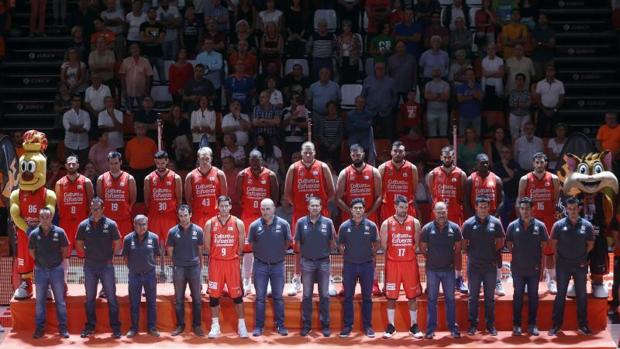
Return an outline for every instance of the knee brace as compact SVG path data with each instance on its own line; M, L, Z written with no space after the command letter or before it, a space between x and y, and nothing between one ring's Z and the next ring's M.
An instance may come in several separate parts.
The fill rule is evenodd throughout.
M219 298L211 297L210 298L209 303L210 307L215 307L219 306Z
M243 297L241 296L238 297L233 299L233 303L236 304L242 304L243 302Z

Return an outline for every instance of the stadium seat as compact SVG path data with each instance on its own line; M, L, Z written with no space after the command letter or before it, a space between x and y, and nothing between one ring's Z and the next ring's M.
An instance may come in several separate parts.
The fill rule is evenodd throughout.
M317 9L314 14L314 29L318 31L318 24L323 18L327 23L328 30L331 32L335 32L337 28L338 22L336 11L332 9Z
M448 139L443 137L441 138L429 138L426 142L429 153L430 159L434 161L438 161L440 157L441 153L441 149L445 146L451 145Z
M302 66L303 74L305 77L309 76L309 65L308 60L304 59L287 59L285 63L284 74L285 76L292 72L294 65L299 64Z
M492 111L488 110L490 111L482 111L482 117L487 120L486 121L487 129L491 130L497 127L500 127L505 128L506 126L506 119L503 111Z
M355 98L361 94L363 87L361 84L345 84L340 87L341 97L341 101L340 105L342 109L355 109Z
M165 111L169 110L170 106L173 102L172 95L169 93L168 86L164 85L159 86L153 86L151 90L151 96L154 101L154 111Z

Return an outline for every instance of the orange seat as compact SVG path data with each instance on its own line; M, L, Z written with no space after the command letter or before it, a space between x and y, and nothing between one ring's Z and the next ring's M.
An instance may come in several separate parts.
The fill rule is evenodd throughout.
M488 110L490 111L484 111L481 113L483 118L486 119L486 123L488 131L498 127L501 127L505 129L506 125L506 120L504 112L500 111L492 111Z
M429 138L426 142L427 148L429 152L430 160L436 161L440 159L441 151L442 148L446 146L450 145L450 141L446 138Z

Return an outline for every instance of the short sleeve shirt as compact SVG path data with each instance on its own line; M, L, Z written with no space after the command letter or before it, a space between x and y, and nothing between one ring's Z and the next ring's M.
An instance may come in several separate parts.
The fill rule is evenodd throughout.
M187 267L195 266L200 264L200 248L204 243L204 237L203 230L198 225L190 224L187 229L183 229L179 223L169 231L167 243L167 247L174 247L172 258L174 266Z
M127 259L127 266L129 270L129 273L144 274L155 271L157 265L155 257L160 255L159 239L156 234L147 231L143 239L140 239L138 235L134 232L127 235L124 240L123 247L123 254Z
M30 234L29 237L28 248L35 251L35 265L40 268L50 269L56 267L62 263L63 259L61 247L68 247L68 240L64 230L57 226L52 225L48 233L46 235L40 227L35 228Z
M315 260L317 259L328 258L330 254L330 243L334 237L332 236L333 226L332 220L323 216L319 216L318 220L314 224L311 220L309 216L301 217L297 222L295 240L300 246L301 254L303 258Z
M542 256L541 245L543 241L548 241L548 234L544 223L534 218L526 228L522 219L515 220L509 224L506 234L506 241L513 243L512 253L511 270L513 274L521 274L525 275L538 272L540 268Z
M556 267L575 268L586 268L588 259L587 242L594 241L594 234L592 224L586 220L580 217L574 226L567 217L556 222L553 227L552 234L552 239L557 241L556 246Z
M76 239L84 242L85 258L85 266L96 267L102 267L111 264L114 253L113 242L120 239L120 236L117 225L114 221L106 217L102 217L97 223L90 218L83 221L79 224Z
M501 222L495 216L489 216L484 219L473 216L466 220L463 225L462 231L463 235L463 239L469 241L468 252L468 267L474 270L488 270L488 268L495 268L497 259L497 250L495 244L495 240L505 236Z
M255 258L262 262L271 264L280 262L284 260L286 242L291 241L291 232L289 223L276 215L271 224L267 224L263 218L256 219L250 226L248 237L248 242L252 245Z
M420 241L427 244L426 265L427 270L438 272L452 271L455 267L454 262L454 255L455 257L454 247L456 243L462 240L462 236L461 231L458 225L452 222L447 222L441 229L434 221L428 223L423 227L420 238Z
M371 221L367 219L362 220L359 224L355 223L353 220L349 219L342 224L339 229L338 243L344 246L344 262L349 263L365 263L373 260L373 254L372 243L377 242L378 238L377 229L376 225Z

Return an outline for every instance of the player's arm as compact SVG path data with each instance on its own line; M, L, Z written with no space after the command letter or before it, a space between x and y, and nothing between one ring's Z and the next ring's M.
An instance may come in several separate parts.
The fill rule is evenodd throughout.
M525 193L527 185L527 175L525 175L520 178L518 188L518 193L516 201L515 209L517 218L521 217L520 216L519 207L518 203L520 199L526 196L526 193Z
M204 230L204 245L203 243L205 253L210 256L211 235L211 220L208 220L205 225Z
M237 175L235 181L235 187L236 193L241 200L243 200L244 196L242 185L243 181L244 171L240 171ZM273 201L276 202L278 201Z
M373 204L372 206L367 213L367 215L369 215L376 212L379 208L382 202L381 197L382 199L382 182L381 177L377 169L373 169L374 191L375 191Z
M420 222L417 218L414 218L414 227L415 231L414 236L415 246L419 246L421 237L421 232L422 228Z
M245 242L245 229L244 225L242 221L238 219L236 223L237 225L237 229L239 233L238 236L238 248L237 253L240 257L243 253L243 250Z
M455 266L461 263L462 259L461 255L463 248L462 243L466 240L462 240L460 241L455 241L454 248L454 260Z
M226 177L223 171L222 170L218 170L218 175L220 183L220 194L218 195L227 195L228 192L227 187L227 182Z
M188 175L185 180L184 187L184 191L185 201L187 204L191 206L193 199L192 180L190 175Z
M496 175L496 199L497 205L496 212L496 216L499 217L499 213L503 207L504 204L503 199L504 199L503 194L503 184L501 178L499 178L500 177Z
M122 243L121 239L117 239L112 241L113 249L115 255L119 253Z
M144 204L147 209L148 210L150 202L150 195L151 193L149 176L146 176L144 179L143 192Z
M336 191L336 203L339 209L343 212L345 212L351 215L351 211L350 209L343 199L344 196L346 176L344 168L340 173L337 180Z
M333 223L332 221L332 227L331 238L329 242L330 246L330 251L336 251L337 247L337 242L336 244L338 237L337 232Z
M334 197L335 191L332 173L327 165L328 164L323 163L322 166L323 175L325 180L328 201L332 199Z
M472 196L471 195L473 188L473 182L471 178L471 177L466 179L466 182L464 188L464 198L463 196L464 209L466 217L471 217L473 214L474 210L472 206L471 200Z
M271 199L275 202L279 202L280 194L279 189L280 191L279 186L277 175L272 171L270 171L270 181L271 195Z
M293 164L289 166L285 179L284 192L284 196L287 201L292 205L293 205L293 194L292 192L293 188L294 164ZM274 202L278 202L276 196L276 200L274 200Z
M412 171L411 180L412 192L415 194L417 190L418 180L419 182L419 176L418 171L416 166L412 164ZM410 205L414 205L416 212L419 212L416 202L411 197L409 203Z
M86 192L87 200L88 205L93 198L95 194L93 184L91 180L87 178L85 178L85 182L84 183Z
M433 189L432 185L434 177L433 171L431 171L427 174L426 178L426 182L427 186L429 189L429 193L428 193L431 199L431 202L434 202L433 193L434 192Z
M183 193L183 185L181 177L177 174L175 174L175 193L177 200L177 205L179 205L182 203Z
M552 174L552 178L554 190L554 196L553 201L556 206L559 201L560 194L561 188L561 184L558 177L556 175Z
M10 214L12 219L14 223L17 227L25 232L28 230L28 225L24 219L21 215L19 200L19 190L15 190L11 193L10 200Z
M385 253L387 249L387 240L388 226L388 222L386 219L382 224L380 230L380 235L379 233L380 239L380 247L384 252Z
M135 179L133 176L129 175L128 181L129 185L129 204L131 208L135 205L137 198L137 187Z
M103 197L102 188L103 175L101 175L97 178L96 187L96 194L97 192L100 197Z

